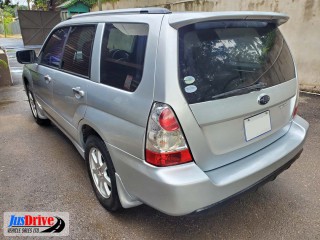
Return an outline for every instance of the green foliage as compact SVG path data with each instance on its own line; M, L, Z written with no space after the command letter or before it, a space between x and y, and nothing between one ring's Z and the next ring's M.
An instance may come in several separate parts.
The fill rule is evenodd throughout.
M91 7L99 2L98 1L98 0L81 0L81 1L90 7ZM111 2L109 3L114 3L120 0L101 0L102 3Z
M18 5L18 10L28 10L28 6L24 5Z
M38 10L47 10L48 5L47 0L34 0L33 3L34 3L34 7L32 7Z
M11 33L9 33L8 24L9 24L12 22L13 22L15 15L15 9L16 5L12 5L11 6L10 1L6 1L3 3L2 1L0 12L1 16L0 21L4 28L4 33L6 37L6 35Z
M4 5L3 9L5 16L10 17L10 16L13 17L15 16L15 4L14 6L8 5Z
M0 59L0 69L3 69L8 67L8 65L5 61Z
M11 34L11 32L9 30L8 26L12 21L13 23L13 18L11 16L7 16L7 18L5 15L4 20L4 30L6 34Z
M33 9L38 10L48 10L48 1L46 0L33 0ZM98 0L72 0L70 1L77 3L75 2L79 1L90 7L98 3ZM52 0L53 3L56 7L63 3L64 3L70 0ZM107 2L114 3L120 0L101 0L102 4L103 3ZM1 3L1 0L0 1Z
M80 2L82 2L88 6L91 7L99 2L97 1L99 0L80 0ZM114 3L120 0L101 0L102 3L111 2L109 3ZM62 0L62 3L67 1L69 0ZM77 0L74 0L75 3Z

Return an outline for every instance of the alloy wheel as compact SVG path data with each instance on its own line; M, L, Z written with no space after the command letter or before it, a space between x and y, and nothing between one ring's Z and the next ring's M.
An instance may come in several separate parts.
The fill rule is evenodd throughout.
M102 154L99 149L95 148L91 148L89 154L89 161L91 173L96 187L101 195L105 198L109 198L111 194L111 180L108 173L108 169L106 163L103 158Z

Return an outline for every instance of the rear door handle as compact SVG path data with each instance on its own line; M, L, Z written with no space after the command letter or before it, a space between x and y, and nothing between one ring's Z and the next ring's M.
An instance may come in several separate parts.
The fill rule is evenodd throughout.
M72 89L75 94L75 96L78 100L79 99L85 95L85 92L83 90L82 91L80 87L76 87L72 88Z
M51 82L52 79L51 78L49 75L45 75L44 78L47 84Z

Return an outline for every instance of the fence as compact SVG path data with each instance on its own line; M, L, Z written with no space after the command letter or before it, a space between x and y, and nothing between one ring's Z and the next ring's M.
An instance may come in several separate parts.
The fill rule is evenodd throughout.
M6 34L10 35L14 35L21 34L20 26L18 21L13 21L15 22L9 23L6 27ZM2 24L0 24L0 34L4 34L4 29Z

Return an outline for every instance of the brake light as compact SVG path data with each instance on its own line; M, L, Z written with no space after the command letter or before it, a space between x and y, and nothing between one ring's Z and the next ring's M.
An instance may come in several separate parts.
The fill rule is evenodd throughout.
M146 138L145 158L147 162L153 165L161 167L175 165L190 162L192 161L192 157L188 146L179 123L172 109L168 105L161 103L154 103L149 117Z
M159 117L159 123L162 128L167 131L174 131L178 129L179 128L179 124L176 119L173 112L168 108L164 108Z
M170 153L159 153L151 151L147 149L146 150L146 156L147 162L153 165L158 166L170 166L185 163L189 162L193 159L192 158L188 149L176 152Z

